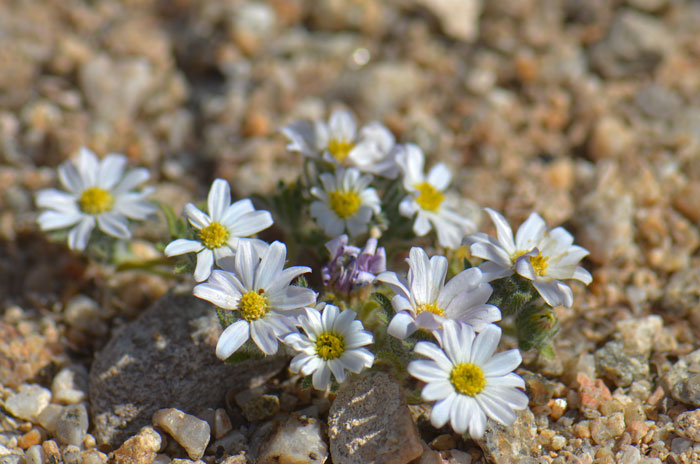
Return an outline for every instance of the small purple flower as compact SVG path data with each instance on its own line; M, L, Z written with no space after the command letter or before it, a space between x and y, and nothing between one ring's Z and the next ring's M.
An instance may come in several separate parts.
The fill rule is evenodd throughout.
M386 271L386 255L383 247L377 248L377 242L376 238L370 238L362 249L352 246L348 246L348 236L344 234L326 243L326 247L331 255L331 262L322 268L322 275L324 286L333 286L336 291L347 294L374 281L376 274Z

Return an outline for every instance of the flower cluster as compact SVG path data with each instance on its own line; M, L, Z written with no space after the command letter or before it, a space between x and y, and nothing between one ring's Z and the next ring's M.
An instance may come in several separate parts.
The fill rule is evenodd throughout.
M283 128L289 150L304 155L304 176L269 197L233 199L228 181L214 179L204 208L188 202L179 218L166 206L162 207L172 237L159 245L166 257L176 259L178 269L193 273L193 296L213 303L223 329L214 352L220 359L231 362L257 355L273 355L281 351L293 353L289 369L318 390L329 390L366 369L395 369L398 378L413 378L424 383L421 399L434 402L430 418L436 428L449 422L455 431L477 438L485 433L488 418L508 426L528 403L523 379L514 372L522 360L518 348L496 353L503 333L496 323L513 324L520 348L551 354L550 341L558 329L552 307L573 305L573 290L565 281L591 282L591 275L578 264L588 251L573 244L573 237L560 226L550 230L535 212L520 226L515 237L504 217L492 209L484 209L496 226L496 237L476 231L475 222L460 212L461 199L449 189L453 174L444 163L434 164L426 173L424 152L412 143L398 144L390 131L377 121L358 129L353 115L345 109L333 112L328 121L296 121ZM129 219L146 220L157 211L146 199L154 189L133 190L150 177L144 168L127 171L124 155L108 154L100 161L95 154L83 148L75 162L62 163L57 174L66 192L50 189L38 192L36 202L44 210L37 220L43 230L68 229L69 248L86 251L95 225L109 237L130 239ZM394 257L406 256L406 273L386 269L402 263ZM471 268L464 244L479 264ZM266 234L285 240L265 241ZM423 246L409 246L416 239Z

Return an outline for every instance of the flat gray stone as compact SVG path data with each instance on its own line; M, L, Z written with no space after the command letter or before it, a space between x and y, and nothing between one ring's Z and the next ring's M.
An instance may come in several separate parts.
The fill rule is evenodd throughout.
M284 367L287 361L285 357L270 357L262 360L248 361L233 365L224 363L215 356L215 348L221 329L212 305L189 294L177 294L171 292L159 300L137 319L116 331L106 346L97 354L90 372L89 394L91 413L94 423L94 436L99 444L108 443L115 449L126 439L136 434L142 426L150 425L153 414L161 408L173 407L188 413L195 413L206 408L217 408L223 406L226 393L230 388L239 391L260 385Z
M411 416L399 384L383 373L371 373L352 382L348 382L338 394L331 407L328 422L328 431L332 461L336 464L405 464L417 458L423 453L420 436Z
M481 439L475 440L482 450L487 462L523 464L534 462L533 457L539 456L539 445L536 439L537 429L534 414L527 408L518 412L518 416L513 424L507 427L492 420L488 420L485 434Z
M45 407L48 405L51 399L51 391L38 385L25 384L20 387L19 392L9 396L5 402L5 408L14 416L18 418L30 421L34 421Z

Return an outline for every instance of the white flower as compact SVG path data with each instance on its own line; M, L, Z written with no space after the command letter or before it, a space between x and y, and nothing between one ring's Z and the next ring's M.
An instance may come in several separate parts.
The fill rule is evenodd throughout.
M351 168L347 169L339 168L333 173L323 173L320 177L324 189L312 187L310 193L321 201L314 201L310 207L310 213L329 236L339 236L347 229L350 236L358 235L366 232L372 215L380 212L380 201L374 188L367 187L372 180L372 176L367 174L361 175L357 169Z
M69 234L68 243L70 248L76 250L84 250L95 225L105 233L120 239L127 239L131 237L128 218L142 220L156 212L156 207L145 198L153 192L153 188L146 188L139 192L130 191L150 178L147 170L141 167L124 172L127 164L126 156L119 154L108 154L100 161L92 151L83 147L76 162L67 161L61 164L58 169L59 181L68 192L51 189L43 190L37 193L36 202L39 207L48 208L37 219L42 230L54 230L74 226Z
M501 319L500 310L495 306L486 303L492 292L491 286L482 280L481 273L478 268L467 269L454 276L446 285L445 280L448 263L444 256L434 256L429 260L423 248L412 247L408 259L409 267L408 282L400 278L393 272L383 272L376 279L390 285L396 294L392 299L392 304L397 313L392 319L388 327L388 333L402 340L420 328L429 331L438 329L448 319L457 320L472 325L478 332L491 323Z
M582 258L589 254L583 247L573 245L573 238L563 227L558 227L548 232L544 220L534 211L519 228L514 241L512 230L503 216L498 212L485 208L497 228L497 239L482 233L473 234L465 239L471 244L471 254L486 260L480 267L487 281L512 275L514 271L526 278L532 280L535 287L546 302L551 306L563 305L570 307L573 303L573 294L569 286L560 280L573 279L589 284L592 279L591 274L578 264Z
M389 178L395 178L398 174L394 151L395 139L391 132L384 126L377 122L373 122L363 127L358 134L354 117L348 110L336 110L331 114L328 124L323 121L315 121L313 124L307 121L296 121L282 128L282 132L289 138L290 142L287 147L290 151L299 152L303 155L315 159L320 158L332 164L348 167L354 167L362 171Z
M324 390L329 386L331 372L339 384L345 380L345 370L357 373L372 366L375 356L363 346L373 343L373 335L364 330L361 321L355 320L356 312L349 310L340 311L337 306L326 305L322 313L316 308L306 308L305 314L299 317L299 324L306 334L293 333L286 336L282 341L300 353L291 360L290 368L291 372L299 372L303 375L313 375L312 379L314 388Z
M465 234L473 232L476 228L472 221L460 215L455 211L456 200L444 193L451 181L451 172L444 163L439 163L432 167L426 178L424 174L424 155L420 148L412 144L406 144L397 155L397 161L404 174L403 183L405 190L410 193L400 203L399 210L402 215L410 218L417 215L412 229L417 236L425 236L432 228L436 231L439 242L441 246L455 249L459 247Z
M501 336L501 329L491 324L477 335L469 325L451 322L445 325L444 330L434 333L442 350L432 342L418 342L413 351L431 359L410 362L407 369L412 376L426 383L422 391L422 398L426 401L437 401L432 407L431 422L437 429L449 421L456 432L462 434L468 430L471 438L481 438L485 430L487 417L507 426L513 423L516 418L515 410L527 408L528 398L519 388L525 389L525 383L521 377L512 372L521 362L520 352L514 349L494 355Z
M268 355L274 354L278 347L277 338L286 334L293 330L298 311L305 306L315 304L316 294L310 289L290 285L291 281L300 275L311 271L309 267L295 266L283 270L286 254L286 246L279 242L272 242L261 255L251 241L241 241L234 257L221 260L222 270L214 270L209 280L194 287L193 294L200 298L211 302L222 309L237 311L241 318L226 328L219 338L216 349L216 355L224 361L251 337L261 351Z
M176 239L167 246L164 251L167 257L193 252L197 253L197 261L194 277L196 281L200 282L208 279L215 262L219 263L220 259L234 254L239 245L241 238L250 236L270 227L273 223L270 213L266 211L256 211L250 199L244 199L231 204L230 188L228 182L217 178L213 183L208 195L208 215L197 208L191 203L187 203L184 210L192 226L199 231L197 236L198 240ZM264 241L248 239L252 241L259 249L259 254L265 246Z

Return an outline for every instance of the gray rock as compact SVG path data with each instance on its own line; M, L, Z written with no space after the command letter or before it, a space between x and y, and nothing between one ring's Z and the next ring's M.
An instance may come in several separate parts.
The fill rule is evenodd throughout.
M20 386L19 392L11 395L5 400L5 409L14 416L29 421L35 421L37 417L41 412L49 403L51 399L51 391L38 385L24 384Z
M108 456L101 452L96 449L91 449L82 452L82 464L106 464L108 461Z
M700 325L700 267L696 266L691 267L677 271L671 277L665 288L661 303L663 310L679 318L688 318L693 327Z
M396 464L406 463L419 457L422 452L421 440L416 427L412 420L399 384L383 373L372 373L346 384L338 394L331 407L328 420L328 434L332 459L335 464L381 463Z
M173 408L160 410L153 415L153 425L161 428L172 437L186 450L190 458L197 460L203 456L210 439L210 428L207 422Z
M673 37L662 22L652 16L629 9L620 9L614 18L607 37L601 42L595 45L591 52L592 63L603 76L611 78L630 76L651 71L657 67L665 55L673 46Z
M328 448L322 436L320 421L314 418L292 414L287 418L274 421L274 426L265 430L266 433L257 435L253 440L260 443L252 446L257 449L255 463L260 464L270 464L285 463L289 464L316 463L323 464L328 457Z
M55 434L58 441L62 444L68 444L81 446L88 429L88 415L86 406L82 403L65 407L61 412L57 420Z
M241 409L246 420L253 422L258 422L269 418L275 415L280 409L280 403L278 395L266 394L263 386L258 388L246 390L238 393L234 396L236 403Z
M225 455L230 455L237 454L243 451L247 451L249 449L248 440L244 434L237 430L232 430L232 431L209 445L208 454Z
M510 426L506 427L494 421L488 420L484 437L475 441L482 450L487 462L522 463L528 462L534 456L538 456L537 450L538 446L536 441L537 427L533 413L528 408L518 412L518 416L515 422Z
M594 353L595 359L596 367L601 376L610 380L617 386L629 386L636 380L641 380L647 378L650 372L649 367L648 358L642 355L630 355L625 352L623 342L617 341L610 341Z
M676 434L695 442L700 442L700 409L693 410L684 412L678 415L674 421Z
M49 404L42 410L37 419L38 424L45 428L49 434L54 435L56 431L57 423L60 416L65 407L60 405L54 404Z
M168 405L187 412L223 406L225 395L229 389L242 390L260 385L286 365L286 357L269 357L263 360L247 361L234 365L223 363L215 355L215 346L221 331L214 311L209 303L189 295L167 294L137 319L119 330L96 357L90 372L89 400L95 428L93 433L98 443L108 443L115 448L142 427L150 424L152 415L163 406L163 399L167 397ZM206 394L202 394L203 381L206 385Z
M64 368L55 376L52 382L51 388L53 396L53 401L62 404L75 404L85 401L88 381L88 371L81 365L72 365Z
M44 464L46 458L45 454L41 445L37 444L32 446L26 450L25 455L26 464Z
M641 454L638 448L630 445L622 445L620 451L617 456L617 462L621 464L639 464L641 458Z
M678 95L671 90L658 84L652 84L642 88L636 97L635 102L639 109L649 117L659 119L669 119L676 115L682 106L682 101Z
M224 408L220 408L215 411L214 415L213 434L214 438L218 440L227 434L232 430L232 425L229 417Z
M695 407L700 407L700 350L696 350L677 361L662 377L662 384L665 390L676 400Z
M141 429L138 434L128 439L114 452L113 459L114 464L150 464L155 460L157 452L161 450L162 440L161 435L152 428L147 426Z
M82 458L81 451L79 447L74 445L67 445L62 451L62 456L64 464L82 464Z

